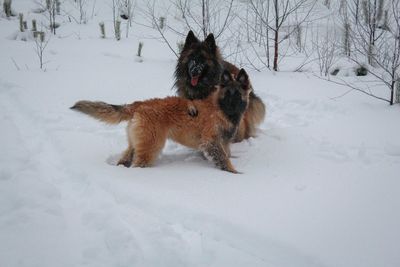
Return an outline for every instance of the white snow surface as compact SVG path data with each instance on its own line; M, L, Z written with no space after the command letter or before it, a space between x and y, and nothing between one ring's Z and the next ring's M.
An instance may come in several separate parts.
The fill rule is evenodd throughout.
M256 93L265 101L267 108L266 120L260 127L257 137L232 145L233 164L242 174L230 174L217 169L197 152L169 141L153 168L127 168L115 165L120 154L126 147L125 125L108 126L69 109L77 100L100 100L116 104L174 94L173 75L176 59L164 44L154 39L144 39L147 29L138 27L133 29L130 37L119 41L98 38L98 21L83 25L65 23L50 41L46 53L46 72L39 69L33 41L10 40L17 30L18 20L0 19L0 267L142 266L227 266L316 267L324 266L363 267L400 267L400 108L354 92L337 98L349 89L322 80L306 73L248 71ZM144 40L143 63L134 59L139 40ZM28 1L16 2L16 9L28 6Z

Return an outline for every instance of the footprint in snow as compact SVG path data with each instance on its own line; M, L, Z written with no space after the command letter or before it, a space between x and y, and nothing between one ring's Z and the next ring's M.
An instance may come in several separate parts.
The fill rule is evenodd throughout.
M122 154L113 154L115 155L111 155L106 159L106 163L110 165L116 166L119 160L122 156Z

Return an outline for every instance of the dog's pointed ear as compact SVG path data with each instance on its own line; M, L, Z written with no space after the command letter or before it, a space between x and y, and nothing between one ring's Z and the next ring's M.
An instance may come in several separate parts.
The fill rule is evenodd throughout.
M228 70L225 69L222 74L221 77L221 85L225 85L231 81L233 80L231 74Z
M215 39L213 34L211 32L206 38L204 42L209 48L212 53L215 53L217 48L216 45Z
M190 30L187 35L184 46L183 50L185 50L189 48L193 43L198 43L200 42L194 34L192 30Z
M249 80L248 75L244 69L242 67L239 72L236 79L242 86L242 88L246 90L250 88L249 85Z

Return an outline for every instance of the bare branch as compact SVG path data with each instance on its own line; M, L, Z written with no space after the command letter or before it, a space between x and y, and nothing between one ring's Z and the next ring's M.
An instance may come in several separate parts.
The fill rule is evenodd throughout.
M320 79L333 83L343 86L350 87L351 89L342 95L334 98L337 98L345 95L354 90L355 91L359 92L374 98L390 103L390 100L377 96L360 88L356 87L353 85L339 78L340 82L329 79L329 76L328 78L324 78L316 75L314 73L314 76Z

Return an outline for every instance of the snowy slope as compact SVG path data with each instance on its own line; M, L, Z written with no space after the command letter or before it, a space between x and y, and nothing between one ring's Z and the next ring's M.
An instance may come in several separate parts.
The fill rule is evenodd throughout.
M60 30L59 37L53 37L48 46L46 71L40 71L33 49L35 43L10 40L18 21L0 19L0 128L0 266L94 266L267 266L282 267L295 266L394 267L400 265L400 190L399 169L400 165L399 106L390 107L384 103L355 93L336 98L348 90L304 73L277 73L249 71L256 92L267 103L268 115L256 138L232 146L233 165L244 174L235 175L218 170L202 158L199 153L169 142L154 168L145 169L117 167L115 163L126 145L124 125L107 126L68 109L75 101L83 99L122 103L174 94L172 87L175 58L161 42L145 38L144 63L134 61L137 44L146 34L146 29L139 28L133 31L130 38L118 41L98 39L96 21L87 25L65 24ZM20 1L20 9L29 4Z

